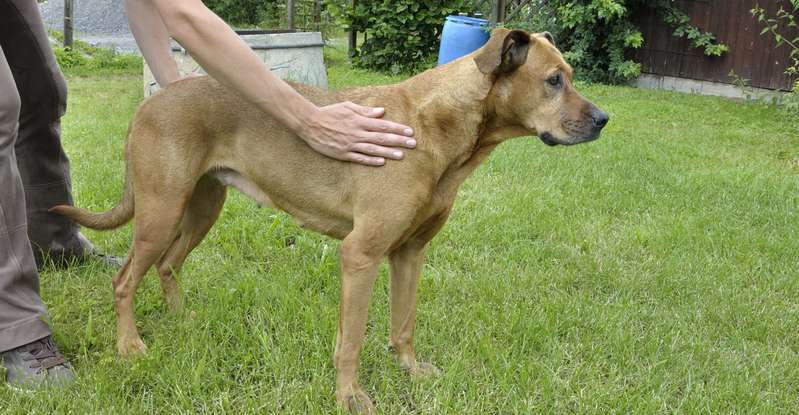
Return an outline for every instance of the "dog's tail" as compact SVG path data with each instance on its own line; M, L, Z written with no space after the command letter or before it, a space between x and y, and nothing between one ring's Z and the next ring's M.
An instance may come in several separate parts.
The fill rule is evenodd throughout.
M49 211L62 215L71 219L77 223L88 228L98 230L108 230L115 229L125 224L130 221L134 214L134 202L133 185L131 176L130 167L126 165L126 170L123 194L121 200L109 211L100 213L96 213L72 206L64 205L60 205L49 209Z

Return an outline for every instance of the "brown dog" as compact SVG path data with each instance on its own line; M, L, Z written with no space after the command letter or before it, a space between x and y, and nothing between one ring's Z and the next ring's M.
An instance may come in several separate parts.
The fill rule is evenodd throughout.
M436 372L435 367L417 361L413 346L417 284L427 244L446 222L459 186L499 143L513 137L537 135L548 145L579 143L597 139L609 116L579 95L571 86L572 69L567 65L548 34L530 34L517 30L497 29L483 48L449 64L430 70L396 85L365 88L333 93L295 85L300 92L319 106L349 100L365 105L384 105L391 120L414 127L419 146L402 161L389 161L385 167L375 168L337 161L318 154L280 124L209 78L186 79L144 101L130 125L126 149L127 169L124 194L119 204L107 213L96 214L64 205L52 209L92 229L113 229L135 217L134 240L126 262L113 281L118 319L118 351L125 356L146 351L134 323L133 295L146 271L155 263L167 303L176 309L182 303L175 277L189 252L202 240L219 215L229 185L237 188L261 204L271 204L289 213L304 226L341 240L342 273L340 315L335 352L337 402L353 412L373 412L372 403L357 381L358 358L364 336L368 304L380 262L387 255L391 266L390 301L391 321L390 344L397 353L401 366L417 376Z

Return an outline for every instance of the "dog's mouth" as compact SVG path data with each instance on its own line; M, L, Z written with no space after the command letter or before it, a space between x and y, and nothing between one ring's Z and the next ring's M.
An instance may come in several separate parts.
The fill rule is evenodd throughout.
M569 146L583 143L593 141L599 138L601 130L599 129L594 129L587 134L580 137L571 137L566 140L561 140L557 139L550 133L546 132L539 135L539 139L548 146L553 147L559 145L564 145Z
M539 135L539 139L545 144L548 146L552 147L556 146L560 144L559 142L555 141L554 136L553 136L549 133L546 132Z

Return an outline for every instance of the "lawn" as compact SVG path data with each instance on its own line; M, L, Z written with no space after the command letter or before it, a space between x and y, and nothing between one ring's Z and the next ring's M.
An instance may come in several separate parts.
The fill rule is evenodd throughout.
M583 146L548 148L535 138L520 138L502 145L462 188L450 222L431 244L420 288L416 342L419 358L437 364L444 373L433 380L411 381L388 352L387 274L385 266L376 285L361 363L361 382L385 414L676 413L799 413L799 211L799 124L772 107L713 98L616 86L580 85L583 92L613 117L601 140ZM9 413L245 413L324 414L336 411L332 357L338 314L339 270L336 241L299 229L286 214L259 208L233 191L222 216L203 244L188 258L180 283L186 295L186 314L168 313L153 272L144 282L137 298L137 317L150 354L130 362L116 356L111 280L114 271L93 264L42 274L42 295L50 310L58 342L75 366L80 380L68 390L18 394L0 386L0 408ZM140 77L71 77L69 111L63 124L64 144L71 161L76 203L95 210L111 208L120 196L123 172L122 149L127 123L141 99ZM339 54L328 54L332 87L390 82L399 79L348 68ZM130 225L114 233L85 232L103 251L123 255L130 244Z

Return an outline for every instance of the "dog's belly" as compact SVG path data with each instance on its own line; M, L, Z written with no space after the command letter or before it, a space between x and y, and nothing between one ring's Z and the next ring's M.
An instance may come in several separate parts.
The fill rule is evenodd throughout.
M210 176L214 177L222 184L228 187L234 187L242 193L255 201L259 207L267 206L269 207L276 208L275 204L272 201L259 187L236 171L228 169L221 169L210 173Z
M259 207L266 206L283 210L290 214L300 227L307 228L338 239L343 239L352 229L352 221L325 214L321 211L307 206L303 207L297 206L287 201L281 201L276 203L255 183L235 170L229 169L219 169L209 173L210 176L216 178L222 185L235 188L248 197L254 200Z

